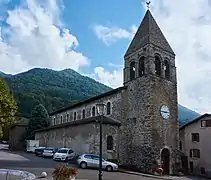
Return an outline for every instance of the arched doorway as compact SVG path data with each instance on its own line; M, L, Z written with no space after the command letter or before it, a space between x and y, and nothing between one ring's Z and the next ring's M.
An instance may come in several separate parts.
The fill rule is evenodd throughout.
M169 174L170 159L170 153L168 149L166 148L164 148L161 152L161 159L163 171L164 174Z

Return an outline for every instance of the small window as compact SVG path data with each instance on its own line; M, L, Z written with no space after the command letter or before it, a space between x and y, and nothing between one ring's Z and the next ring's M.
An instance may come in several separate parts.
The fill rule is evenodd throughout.
M190 152L190 157L199 158L200 158L200 150L198 149L191 149Z
M192 159L192 150L189 151L189 155Z
M201 123L201 127L206 127L206 120L202 120Z
M60 120L61 122L59 123L63 123L63 117L61 115Z
M182 150L182 141L180 141L179 144L179 149Z
M108 136L107 139L107 150L113 150L113 137L112 136Z
M92 109L92 116L95 116L95 106L93 106Z
M192 133L192 141L195 142L199 142L199 133Z
M69 114L67 114L66 118L66 122L70 121L69 120Z
M85 119L85 109L83 109L82 114L82 119Z
M76 115L77 115L75 111L74 113L74 120L76 120Z
M106 107L107 113L107 115L110 115L111 113L111 104L112 103L108 102Z
M161 61L158 55L156 55L155 58L155 63L154 61L155 65L155 74L159 76L161 76Z
M134 61L130 63L130 80L136 79L135 78L135 73L136 71L135 66L135 62Z
M201 127L211 127L211 120L202 120L201 123Z
M170 79L170 66L168 60L165 60L164 62L164 66L165 78Z
M139 61L139 77L143 76L145 73L145 58L146 57L142 56Z
M55 126L56 122L56 118L54 117L53 123Z
M201 173L202 175L206 174L205 168L203 167L201 167Z

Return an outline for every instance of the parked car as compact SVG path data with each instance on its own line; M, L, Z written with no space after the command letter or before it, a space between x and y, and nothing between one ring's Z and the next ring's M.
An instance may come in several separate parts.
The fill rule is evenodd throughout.
M44 149L42 155L42 157L53 157L56 152L57 152L58 148L56 148L48 147Z
M42 154L44 150L46 147L39 147L35 149L35 155L38 156L42 156Z
M87 154L83 154L78 157L77 163L80 167L84 169L88 167L93 168L99 168L99 155ZM106 170L107 171L117 171L118 169L118 165L114 163L106 161L107 160L102 159L102 169Z
M62 148L58 149L58 151L54 154L53 159L53 160L68 161L74 158L75 154L73 150L68 148Z

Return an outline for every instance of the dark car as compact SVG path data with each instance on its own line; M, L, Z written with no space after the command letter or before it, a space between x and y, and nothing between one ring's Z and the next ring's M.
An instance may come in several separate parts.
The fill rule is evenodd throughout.
M36 148L35 151L35 155L38 156L42 156L42 154L44 150L46 147L38 147L40 148Z

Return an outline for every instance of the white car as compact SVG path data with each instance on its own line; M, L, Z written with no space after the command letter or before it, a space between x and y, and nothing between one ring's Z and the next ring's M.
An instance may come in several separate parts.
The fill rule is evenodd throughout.
M72 149L66 148L61 148L54 154L53 159L54 160L67 161L73 159L75 155L74 151Z

